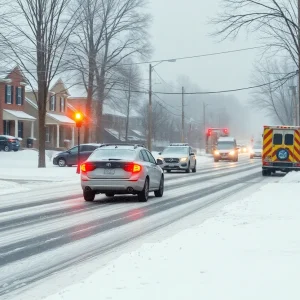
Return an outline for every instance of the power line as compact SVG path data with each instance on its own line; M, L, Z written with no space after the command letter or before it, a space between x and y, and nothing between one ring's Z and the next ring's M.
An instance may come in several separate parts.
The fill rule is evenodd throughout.
M246 87L233 89L225 90L214 91L202 92L184 92L184 95L198 95L217 94L235 92L252 89L259 88L265 86L266 86L279 82L286 81L294 77L298 74L298 70L295 72L291 72L287 74L283 77L279 79L269 82L263 84ZM182 93L178 92L155 92L155 94L166 95L182 95ZM135 93L139 93L143 94L144 93L148 93L148 90L147 92L138 90L133 90L130 92ZM112 90L126 91L128 90L118 89L114 89Z
M181 60L198 58L203 57L220 55L225 54L240 52L245 51L262 48L264 48L267 46L257 46L255 47L244 48L238 49L225 51L219 52L210 53L202 54L191 56L182 57L172 58L159 60L140 62L133 63L119 64L120 65L132 65L149 64L154 63L167 62Z

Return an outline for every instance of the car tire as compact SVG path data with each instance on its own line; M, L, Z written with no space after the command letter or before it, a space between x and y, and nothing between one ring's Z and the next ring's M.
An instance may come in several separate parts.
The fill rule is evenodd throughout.
M192 170L193 173L196 173L196 165L197 167L196 161L194 167Z
M64 158L59 158L58 161L58 166L61 167L65 167L66 166L66 162Z
M105 193L106 197L114 197L114 194L112 193Z
M271 175L271 171L269 170L262 170L262 176L270 176Z
M190 173L191 169L190 171L190 164L189 162L188 167L186 170L186 173Z
M9 146L5 146L4 149L5 152L9 152L10 150Z
M162 197L164 192L164 177L162 176L160 181L160 185L158 190L156 191L154 191L155 197Z
M141 202L147 202L149 197L149 181L148 177L145 181L144 187L142 191L138 193L138 201Z
M91 191L85 191L84 190L83 195L85 201L90 202L94 201L95 197L95 192Z
M216 159L215 157L214 162L219 162L219 159Z

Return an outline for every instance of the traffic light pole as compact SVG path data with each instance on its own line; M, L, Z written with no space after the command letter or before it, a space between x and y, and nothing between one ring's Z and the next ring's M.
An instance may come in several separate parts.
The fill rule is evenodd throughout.
M78 146L77 161L77 168L76 173L79 174L80 174L80 128L78 125L77 129L78 127Z

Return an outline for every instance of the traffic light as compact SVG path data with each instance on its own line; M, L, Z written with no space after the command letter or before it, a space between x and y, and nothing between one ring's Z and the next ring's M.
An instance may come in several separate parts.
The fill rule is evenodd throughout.
M76 123L76 127L80 128L82 126L83 120L83 114L80 112L76 112L74 118Z
M223 131L223 132L226 136L229 132L228 128L224 128Z

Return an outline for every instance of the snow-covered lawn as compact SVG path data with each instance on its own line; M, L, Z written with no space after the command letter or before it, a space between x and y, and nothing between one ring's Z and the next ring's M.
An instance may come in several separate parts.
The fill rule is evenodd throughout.
M39 186L48 182L62 182L66 181L73 182L79 182L79 176L76 172L76 167L69 167L61 168L52 164L52 157L58 152L54 151L47 151L46 162L46 168L38 168L38 152L34 150L24 150L16 152L0 152L0 195L8 194L18 192L29 190L37 186L36 182L33 186L27 183L31 181L38 181L40 182Z
M300 183L300 174L290 173L281 180L267 185L247 198L226 206L218 215L208 220L201 225L184 231L160 243L144 244L140 249L123 255L92 275L84 281L69 287L57 294L50 296L46 300L58 300L105 299L120 300L118 299L144 300L165 299L246 300L286 299L291 300L300 299L299 279L300 275L300 202L299 197Z

